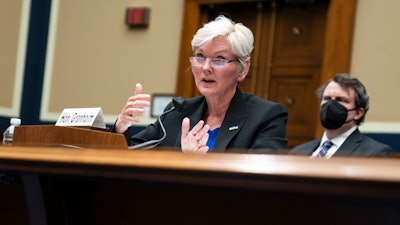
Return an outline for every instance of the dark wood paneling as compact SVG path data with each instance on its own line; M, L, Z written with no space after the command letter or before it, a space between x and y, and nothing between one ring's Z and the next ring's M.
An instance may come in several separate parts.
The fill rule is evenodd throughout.
M284 5L277 7L277 13L276 32L272 59L272 66L321 66L323 54L323 46L325 35L325 30L326 14L328 3L318 4L300 6L296 5Z
M20 176L14 176L9 174L5 174L1 172L0 191L0 224L5 225L29 225L29 216L28 211L23 184L19 177ZM10 179L10 177L15 180L8 184L3 182L3 179Z
M269 84L269 93L268 98L274 101L282 103L288 110L289 115L287 126L288 148L291 149L295 146L314 139L317 124L318 112L318 106L319 104L315 95L315 91L318 87L321 73L325 33L326 15L327 14L328 2L322 1L318 1L314 4L307 4L303 5L293 4L279 4L276 8L277 13L273 53L271 59L271 72Z
M315 130L315 118L318 117L318 102L315 93L316 88L318 85L320 71L320 67L278 67L272 69L272 74L270 80L271 87L269 95L271 99L284 105L288 111L289 117L286 127L287 129L287 135L289 140L288 145L289 149L297 145L313 139Z

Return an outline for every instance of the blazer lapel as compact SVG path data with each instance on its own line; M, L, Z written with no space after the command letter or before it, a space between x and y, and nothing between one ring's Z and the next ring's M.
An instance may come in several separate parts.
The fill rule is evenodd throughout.
M246 120L245 105L244 96L242 92L237 88L234 96L229 107L224 119L219 130L215 144L214 149L215 152L224 152L227 147L231 141L238 133L242 127Z
M214 151L217 152L224 152L230 142L240 130L243 125L245 121L245 117L242 117L241 119L225 121L222 125L218 133L216 143L215 141Z
M346 140L340 147L336 152L334 155L337 156L348 156L352 154L360 145L362 141L362 136L358 129L356 129Z
M191 103L190 105L191 109L192 107L196 109L196 110L190 112L186 112L186 116L190 119L190 131L201 119L202 121L203 117L206 107L206 102L204 97L202 96L203 97L199 97L194 100L196 102ZM176 140L176 146L181 146L181 137L182 133L181 128L181 124L177 124L177 128L178 126L180 130L179 131Z
M308 155L310 155L311 156L315 150L319 147L321 140L314 140L304 145L301 149L301 154Z
M203 120L204 115L207 105L206 107L206 103L205 98L204 98L200 105L197 108L190 116L189 114L190 124L190 130L201 120Z

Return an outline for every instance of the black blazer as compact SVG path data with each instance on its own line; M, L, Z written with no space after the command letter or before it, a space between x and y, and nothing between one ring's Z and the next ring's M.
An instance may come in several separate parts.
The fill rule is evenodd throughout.
M262 99L254 95L243 93L237 88L236 92L231 102L221 126L215 142L214 152L225 152L223 151L238 152L267 153L287 153L287 148L286 125L288 114L285 108L280 104L270 101ZM175 110L162 116L162 121L166 131L166 138L157 147L175 147L180 150L181 128L182 121L184 117L190 118L191 124L191 128L201 120L203 120L207 105L204 95L191 98L185 100L186 107L181 111ZM142 143L149 140L153 140L161 138L163 134L160 124L157 120L155 123L149 125L142 131L131 137L131 145ZM165 111L173 107L172 102L165 108Z
M357 129L345 140L345 141L336 152L333 156L348 156L371 157L386 157L391 155L393 151L391 147L385 144L379 142L363 134ZM314 140L309 142L299 145L293 148L288 154L295 155L311 155L319 146L321 140Z

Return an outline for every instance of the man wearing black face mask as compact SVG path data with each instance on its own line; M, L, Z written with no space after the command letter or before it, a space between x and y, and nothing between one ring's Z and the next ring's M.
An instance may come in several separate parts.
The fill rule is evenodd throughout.
M346 74L338 74L317 90L317 96L321 104L320 113L320 121L325 130L322 139L308 142L295 147L290 152L290 154L297 155L310 155L311 157L328 158L335 156L348 156L371 157L386 157L391 155L393 151L391 147L366 136L360 133L358 126L365 120L365 115L369 108L369 99L364 86L358 79Z

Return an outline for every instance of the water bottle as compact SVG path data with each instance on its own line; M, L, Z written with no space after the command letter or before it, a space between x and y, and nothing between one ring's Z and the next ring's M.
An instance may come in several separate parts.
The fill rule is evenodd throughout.
M21 119L17 118L11 118L10 121L10 126L4 131L3 136L3 145L12 145L13 138L14 132L14 130L15 126L19 126L21 123Z

